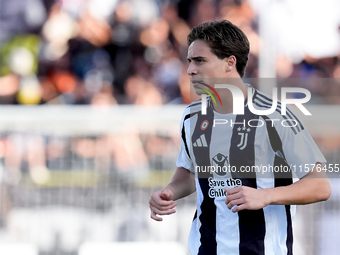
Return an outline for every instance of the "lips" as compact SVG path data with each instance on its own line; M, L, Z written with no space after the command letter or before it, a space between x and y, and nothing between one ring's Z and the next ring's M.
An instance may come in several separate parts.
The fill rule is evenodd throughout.
M201 85L206 85L204 82L200 81L191 81L194 87Z

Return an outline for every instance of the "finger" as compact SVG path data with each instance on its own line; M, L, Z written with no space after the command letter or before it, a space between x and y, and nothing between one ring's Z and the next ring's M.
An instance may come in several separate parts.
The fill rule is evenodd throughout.
M154 220L158 221L162 221L163 219L162 218L157 216L156 213L151 210L151 214L150 217Z
M237 199L230 201L227 205L228 209L230 209L234 206L236 205L240 205L244 203L243 199Z
M232 200L229 195L228 197L227 195L225 202L226 205L228 205Z
M149 202L150 208L151 206L157 208L158 210L162 210L163 211L173 209L175 207L176 207L177 204L175 203L169 204L171 205L163 206L156 203L151 202L150 204Z
M172 200L168 200L163 198L161 194L157 195L158 194L155 194L151 196L150 201L152 200L158 204L166 206L172 203L174 203L174 201Z
M162 192L160 196L162 199L166 200L170 200L170 198L172 194L173 193L169 190L167 189L163 191Z
M167 209L175 207L177 204L176 202L172 201L165 201L160 199L156 199L156 200L152 198L149 200L149 204L161 209L162 208Z
M158 209L164 210L166 210L173 209L175 207L176 207L177 204L175 203L173 203L167 206L162 206Z
M228 195L226 197L226 204L227 204L231 201L238 199L240 199L242 197L240 193L234 193L236 194Z
M238 187L234 188L230 188L232 189L225 188L225 191L227 195L231 195L236 193L239 192L240 188Z
M151 206L150 207L151 211L155 212L156 214L163 215L169 215L175 213L176 211L175 209L163 210L161 210L155 207Z
M232 211L233 212L235 213L245 209L247 209L247 205L245 204L241 204L243 205L239 205L233 208Z

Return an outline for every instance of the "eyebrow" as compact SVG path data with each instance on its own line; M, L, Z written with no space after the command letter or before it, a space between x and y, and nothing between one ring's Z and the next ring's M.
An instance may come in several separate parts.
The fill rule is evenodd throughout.
M196 61L194 60L203 60L207 59L201 56L197 56L197 57L188 58L190 57L187 58L188 61L192 60Z

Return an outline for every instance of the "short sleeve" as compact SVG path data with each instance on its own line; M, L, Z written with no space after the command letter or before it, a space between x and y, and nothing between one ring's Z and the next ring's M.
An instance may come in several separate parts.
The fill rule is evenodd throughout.
M295 172L297 177L301 178L313 169L314 165L319 162L323 165L326 163L326 160L322 153L309 133L302 123L291 111L291 116L288 116L281 121L276 127L278 130L280 138L281 136L282 145L286 160L293 172Z

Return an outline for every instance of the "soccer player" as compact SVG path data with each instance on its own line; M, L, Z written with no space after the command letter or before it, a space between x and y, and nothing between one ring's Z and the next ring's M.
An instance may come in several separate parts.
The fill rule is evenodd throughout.
M319 170L327 162L302 124L288 108L286 115L281 114L281 103L279 102L274 112L266 115L257 115L250 111L246 100L244 104L244 114L233 114L233 95L230 89L220 89L214 93L213 85L219 83L232 84L246 98L250 97L253 106L259 110L268 110L273 103L272 99L242 81L249 54L249 42L244 33L227 20L206 22L192 29L188 37L188 57L189 64L187 72L191 77L191 81L197 94L207 93L213 95L207 98L202 112L203 99L193 102L186 108L181 123L181 146L177 161L177 168L171 181L166 187L152 194L149 203L151 211L151 218L161 222L162 216L175 213L176 200L197 191L197 209L190 232L188 246L190 254L247 255L292 255L292 221L295 205L312 203L327 200L331 192L330 184L324 172ZM294 177L300 178L294 182Z

